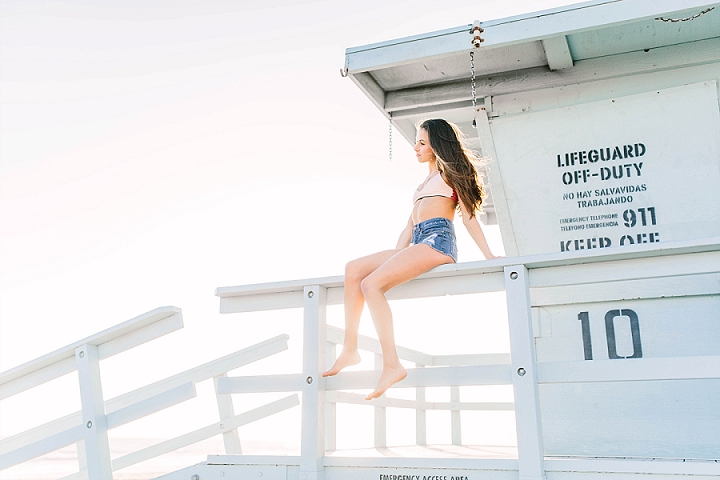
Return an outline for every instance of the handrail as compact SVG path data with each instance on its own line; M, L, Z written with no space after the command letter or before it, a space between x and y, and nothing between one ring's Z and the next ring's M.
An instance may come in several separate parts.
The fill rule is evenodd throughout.
M720 251L720 236L700 240L673 242L662 244L639 244L607 249L596 249L534 255L442 265L414 279L387 292L387 298L393 300L423 297L442 296L448 294L479 293L504 290L504 285L500 278L504 268L513 265L522 265L536 273L551 267L571 267L576 265L614 262L635 259ZM327 289L327 305L342 304L343 276L333 276L215 288L215 295L220 298L220 313L233 313L303 307L303 287L314 285ZM449 278L464 277L473 284L471 288L463 285L452 285ZM623 272L627 278L642 278L643 272Z
M359 349L375 354L376 370L348 370L316 382L315 377L334 360L333 354L315 366L318 358L325 359L325 348L315 346L316 336L326 343L328 353L342 343L344 330L325 324L325 307L343 302L343 278L339 276L217 288L221 314L304 307L304 335L313 334L312 342L304 347L304 368L301 374L219 379L219 391L226 394L263 391L303 391L303 399L311 392L310 402L303 401L303 437L310 431L309 440L301 447L300 472L308 479L321 477L326 451L335 450L336 404L345 403L371 406L375 411L375 447L385 447L385 408L416 409L417 444L425 444L424 412L428 410L450 410L453 444L460 444L460 410L514 410L518 427L518 469L522 478L543 478L545 469L538 386L547 384L719 378L720 356L653 358L624 362L598 360L583 363L555 361L535 364L535 339L546 334L548 326L539 307L655 298L717 296L720 292L720 272L717 265L720 236L702 240L579 251L443 265L387 292L388 300L498 291L506 291L512 354L485 354L435 355L398 346L400 359L416 363L397 387L417 389L415 399L400 399L386 396L367 402L362 395L347 390L374 388L380 373L377 368L381 352L377 339L359 336ZM460 400L460 387L472 385L513 385L515 402L469 402ZM450 387L450 402L430 402L425 399L425 387ZM314 425L327 425L322 445L316 442L321 434ZM324 398L324 411L315 404L315 398Z
M56 378L71 372L76 369L75 354L76 349L85 344L98 346L100 359L109 357L184 327L180 308L169 306L157 308L86 338L4 372L0 373L0 400Z
M232 402L216 390L220 417L218 422L180 436L129 454L111 461L107 436L107 431L196 397L195 383L212 379L216 384L227 372L286 350L289 337L285 335L278 336L105 401L100 388L99 360L142 344L183 327L182 313L178 307L161 307L127 321L0 374L0 388L5 397L30 389L74 370L78 370L82 410L30 429L0 441L0 471L9 468L70 445L77 444L79 471L64 478L110 480L112 472L217 435L223 435L227 454L242 453L237 432L239 427L299 405L298 395L294 394L239 414L234 413Z

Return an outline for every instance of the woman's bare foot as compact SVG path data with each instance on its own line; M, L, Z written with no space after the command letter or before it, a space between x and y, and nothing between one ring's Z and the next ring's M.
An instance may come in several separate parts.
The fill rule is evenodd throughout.
M371 400L379 397L389 388L396 383L404 379L407 375L405 368L400 365L389 368L384 367L381 375L375 390L367 396L366 395L365 400Z
M326 377L335 375L345 368L360 363L361 359L359 352L357 350L349 352L343 349L331 368L322 374L323 377Z

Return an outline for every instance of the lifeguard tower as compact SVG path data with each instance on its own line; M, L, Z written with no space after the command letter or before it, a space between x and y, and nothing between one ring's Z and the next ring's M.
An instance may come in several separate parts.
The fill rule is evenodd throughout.
M112 471L212 435L223 435L227 455L210 455L206 462L160 477L167 480L246 479L318 480L421 480L712 479L720 475L720 5L690 0L596 0L542 12L474 24L348 49L342 74L353 80L408 141L414 142L416 121L439 116L458 124L486 159L490 193L483 222L499 224L507 259L442 266L388 293L394 299L505 291L511 352L440 355L401 348L400 357L416 366L397 387L415 388L415 399L381 398L368 404L353 390L373 388L378 370L344 372L324 380L319 375L333 359L343 331L325 325L326 307L342 303L343 278L335 277L217 288L221 312L230 313L303 308L303 359L301 372L261 376L228 376L225 372L286 349L286 337L276 338L105 403L99 390L98 360L183 326L180 310L168 306L0 375L0 392L7 397L77 367L80 377L83 411L0 443L0 468L11 466L58 447L78 442L81 470L71 478L111 479ZM214 377L220 416L217 424L119 459L109 459L106 430L194 396L194 382ZM300 456L243 456L237 427L291 407L303 411ZM461 412L513 410L517 431L517 446L505 448L462 444ZM337 404L366 404L374 410L375 450L349 456L336 449ZM387 450L386 415L391 408L411 409L416 413L416 446ZM451 411L452 446L427 445L425 433L427 411ZM480 385L512 385L513 402L463 402L462 388ZM286 392L290 395L252 411L236 414L230 396L255 392ZM427 402L425 388L449 388L450 402ZM363 337L360 348L379 355L378 343Z

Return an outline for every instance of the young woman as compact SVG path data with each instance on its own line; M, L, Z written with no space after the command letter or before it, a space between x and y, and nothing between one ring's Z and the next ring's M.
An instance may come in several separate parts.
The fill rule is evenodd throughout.
M364 303L368 305L381 346L383 359L382 373L374 391L367 396L366 401L379 397L391 386L405 378L407 374L398 357L394 336L392 314L384 294L391 288L408 281L437 266L457 261L457 250L453 222L455 211L460 210L463 223L487 260L495 257L489 248L480 225L475 216L480 209L483 197L483 190L472 162L476 157L462 145L460 129L444 120L431 118L419 126L414 149L419 162L428 165L429 175L415 192L411 216L394 249L380 252L349 262L346 267L344 297L345 319L345 335L342 351L331 368L323 373L324 377L335 375L345 367L359 363L358 332L360 318Z

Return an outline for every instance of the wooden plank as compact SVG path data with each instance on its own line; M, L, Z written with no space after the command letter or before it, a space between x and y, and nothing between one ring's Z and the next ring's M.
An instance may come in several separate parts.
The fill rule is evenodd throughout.
M107 401L105 407L106 411L111 413L145 400L190 381L197 383L288 349L288 335L280 335L175 375L116 397ZM82 419L80 412L76 412L0 441L0 455L33 442L37 438L51 436L68 429L80 423Z
M187 383L140 401L134 404L114 411L107 414L107 426L108 430L115 428L139 419L190 399L196 397L196 391L194 382L187 382Z
M220 420L222 422L227 419L235 416L234 406L233 401L231 396L218 393L218 379L222 377L226 378L228 373L224 373L213 378L213 381ZM225 449L225 453L230 454L242 454L242 446L240 442L238 431L235 429L223 433L223 441Z
M518 464L518 459L484 459L462 458L445 458L429 457L421 458L381 456L377 457L354 457L326 456L324 462L325 467L382 468L432 469L473 470L510 471L515 473L513 478L517 478ZM372 476L366 474L361 478L378 478L375 472Z
M611 260L599 263L557 265L552 268L533 268L530 272L530 289L555 286L570 286L580 284L599 283L604 282L608 283L636 279L645 279L655 277L675 277L687 275L706 274L712 274L720 271L720 251L691 254L662 256L649 258L626 258L622 260Z
M518 249L515 237L515 228L512 221L505 191L503 177L499 164L495 162L492 167L488 169L488 175L490 182L493 187L492 193L493 203L500 227L502 236L503 245L507 256L512 257L518 255ZM483 157L494 159L498 158L487 112L486 110L480 109L475 112L474 116L477 128L477 135L482 147L482 153Z
M76 355L81 402L82 406L82 422L86 427L84 439L88 476L94 480L112 480L112 470L110 460L107 419L105 413L99 366L100 359L97 345L84 344L76 348Z
M713 295L720 294L720 273L715 274L705 274L620 281L614 281L610 283L599 283L537 288L531 290L531 301L533 307L579 303L592 303L633 299L645 299Z
M450 366L473 365L507 365L511 363L510 354L501 353L503 354L469 354L447 355L437 355L433 356L433 366Z
M358 72L358 73L351 75L350 78L371 101L380 111L384 111L385 97L385 92L378 84L370 73L364 72Z
M535 112L560 108L597 101L610 100L617 97L643 93L652 90L658 90L676 87L687 84L703 82L717 77L718 63L708 63L706 64L675 68L663 71L662 75L658 75L654 72L637 74L618 78L608 78L603 80L566 85L561 88L555 87L543 88L514 93L506 95L496 95L492 97L494 113L501 117L509 115L522 114L529 111Z
M699 356L691 357L645 358L614 360L598 360L578 362L550 362L538 364L538 383L545 383L610 382L687 379L709 379L720 378L720 356Z
M78 425L71 428L13 450L0 455L0 471L20 464L78 442L84 438L86 428L85 425Z
M599 457L701 459L718 459L718 432L720 428L720 416L712 414L720 397L720 379L701 379L560 383L545 383L540 385L544 440L546 455ZM632 363L632 360L616 360L621 363Z
M543 39L541 42L547 58L548 66L551 70L560 70L572 67L574 63L568 44L566 35L559 35L559 36Z
M399 359L406 360L425 365L433 365L434 357L428 354L404 347L399 346L397 347ZM371 352L377 354L381 354L380 344L378 340L364 335L358 335L358 346L359 350ZM342 344L344 336L344 329L339 328L327 325L326 330L328 341L335 344Z
M302 407L301 438L301 456L300 473L308 480L323 480L323 468L322 461L325 449L325 393L321 375L325 365L326 323L326 289L318 285L304 287L303 344L303 371L302 376L305 380L301 382L301 389L303 397Z
M550 71L545 67L540 67L476 77L476 89L485 96L510 95L535 90L552 88L655 72L720 62L720 39L714 38L654 49L647 52L641 51L577 61L571 69ZM406 110L429 106L436 106L470 100L471 94L467 79L444 83L403 89L387 92L385 106L386 111Z
M116 471L196 443L229 430L242 426L299 405L298 395L291 395L282 399L248 411L226 420L202 428L194 431L118 458L112 461L113 470Z
M538 388L538 375L535 360L534 338L532 330L532 319L530 303L528 273L523 265L505 266L506 293L512 365L512 378L514 397L520 479L545 479L544 462L544 451Z
M377 399L369 400L365 400L365 395L350 392L340 391L327 391L326 396L328 402L341 403L379 407L401 408L417 410L436 410L441 411L462 410L485 411L510 411L514 410L514 404L510 402L432 402L421 400L412 400L387 397L384 396Z
M75 443L81 443L88 429L84 423L46 437L35 437L42 439L29 443L25 443L12 450L4 448L0 456L0 470L25 462ZM107 416L107 428L111 429L130 422L188 399L195 396L194 384L190 382L132 406L121 409Z
M486 366L441 367L408 369L408 376L396 385L401 388L416 387L422 386L429 387L461 385L506 385L512 383L511 369L509 365L492 365ZM333 377L326 378L326 390L350 390L374 388L380 375L379 371L370 370L364 371L342 372Z
M474 293L502 290L500 273L505 265L522 263L530 270L531 287L542 286L542 278L562 277L563 273L553 273L552 266L569 271L575 270L579 276L592 265L605 263L610 266L603 267L617 277L618 270L610 262L623 262L635 259L653 259L645 263L652 268L652 262L657 261L679 264L686 258L690 261L701 262L705 260L687 255L711 252L706 258L715 259L720 251L720 237L696 240L625 246L621 249L598 249L564 252L445 265L436 268L407 283L388 292L388 298L399 299L455 294ZM275 295L289 294L293 296L293 306L299 307L302 296L296 293L300 284L327 286L328 304L342 304L342 277L329 277L325 279L314 278L289 282L281 282L235 287L222 287L221 305L238 296L238 302L243 303L242 298L255 296L253 308L262 309L288 308L288 304L277 304ZM237 309L222 307L224 312L244 311L252 309L244 307ZM704 269L710 268L711 262L705 264ZM537 269L546 269L538 273ZM629 271L624 268L618 271ZM668 259L662 257L677 257Z
M154 339L169 332L183 328L181 310L176 307L169 306L158 308L102 331L96 334L61 348L43 356L11 369L0 374L0 399L13 395L39 384L60 376L69 372L70 359L74 362L76 348L84 344L101 346L115 340L109 347L102 347L100 353L102 359ZM8 384L29 375L35 375L32 382L22 382L22 389L17 382L14 386ZM159 328L149 328L142 330L156 323L165 321L169 323ZM122 336L130 336L131 341L119 341ZM137 336L130 334L141 331Z
M306 375L302 374L278 374L274 375L228 377L218 378L218 394L225 394L254 393L271 392L283 392L302 391L306 383Z
M535 12L516 17L487 21L480 24L484 28L482 49L487 50L536 41L588 30L594 30L660 16L667 15L684 10L706 6L708 2L701 0L679 0L674 2L653 0L637 0L633 2L607 1L567 6L545 12ZM451 29L393 40L371 45L349 48L346 52L346 64L351 75L358 73L460 54L471 50L470 26Z
M546 458L546 471L559 472L571 472L584 473L588 472L609 473L624 473L631 474L635 477L640 474L649 475L697 475L720 476L720 464L715 461L696 461L652 459L612 459L590 458Z

